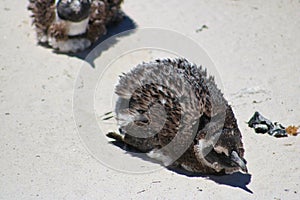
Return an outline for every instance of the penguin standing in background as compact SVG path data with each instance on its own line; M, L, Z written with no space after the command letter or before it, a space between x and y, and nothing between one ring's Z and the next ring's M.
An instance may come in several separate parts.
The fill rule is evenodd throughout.
M123 16L120 6L123 0L29 0L29 4L28 8L32 13L33 23L36 29L38 42L50 45L53 48L61 52L69 53L73 53L85 50L87 48L100 37L107 33L106 26L113 23L116 23L122 20Z

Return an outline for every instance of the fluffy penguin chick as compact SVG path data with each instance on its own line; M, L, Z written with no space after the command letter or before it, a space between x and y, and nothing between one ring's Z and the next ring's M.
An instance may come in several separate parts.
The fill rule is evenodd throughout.
M48 44L55 49L62 52L76 52L81 51L87 48L100 37L106 33L106 25L117 22L121 20L123 16L120 6L123 0L29 0L29 4L28 9L32 11L33 24L35 25L37 36L39 42Z
M191 63L184 59L163 59L147 63L143 63L137 66L128 73L121 76L115 91L118 96L118 100L116 104L116 112L119 129L121 134L113 133L109 133L107 136L116 140L121 141L127 146L131 146L138 150L147 154L148 156L161 162L166 166L181 167L191 172L216 174L231 173L240 170L247 172L246 163L243 157L244 153L243 144L241 140L242 137L232 110L216 85L213 77L207 75L206 70Z

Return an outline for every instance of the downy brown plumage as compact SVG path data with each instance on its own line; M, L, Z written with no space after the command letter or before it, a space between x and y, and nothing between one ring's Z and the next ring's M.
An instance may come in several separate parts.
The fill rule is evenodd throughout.
M216 85L213 77L207 75L206 70L180 58L181 59L164 59L138 65L129 72L121 76L115 91L119 98L116 105L116 113L121 135L114 133L109 133L107 136L115 139L135 148L140 151L145 153L150 157L160 161L166 166L176 166L192 172L209 173L231 173L240 170L247 172L246 163L243 157L244 151L241 133L239 129L231 107L227 102Z
M123 0L29 0L28 8L32 13L33 22L37 33L37 38L39 42L48 44L55 49L62 52L76 52L81 51L87 48L100 37L107 33L106 27L110 24L122 20L123 16L120 6Z

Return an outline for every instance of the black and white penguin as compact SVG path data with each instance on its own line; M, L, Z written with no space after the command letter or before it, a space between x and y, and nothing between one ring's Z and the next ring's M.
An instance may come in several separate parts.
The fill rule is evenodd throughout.
M137 66L129 72L120 76L119 82L116 87L115 92L118 96L118 100L116 104L116 117L118 122L120 133L110 132L107 136L114 139L145 153L150 157L159 161L166 166L181 167L188 171L196 173L220 174L229 174L240 170L247 172L246 162L244 158L244 151L241 133L239 129L232 109L223 96L223 95L216 85L213 77L207 75L206 70L191 63L184 59L162 59L147 63L143 63Z
M123 15L120 6L123 0L29 0L29 4L28 9L32 11L33 24L35 25L38 41L41 43L46 43L55 49L61 52L76 52L81 51L87 48L100 37L106 33L106 25L122 20Z

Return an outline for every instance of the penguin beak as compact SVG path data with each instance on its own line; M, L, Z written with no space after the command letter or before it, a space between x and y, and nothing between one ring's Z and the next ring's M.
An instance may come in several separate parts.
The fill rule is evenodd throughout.
M244 160L242 160L238 155L236 151L232 151L231 155L230 156L231 161L236 165L240 167L242 171L246 172L244 173L248 173L248 171Z

